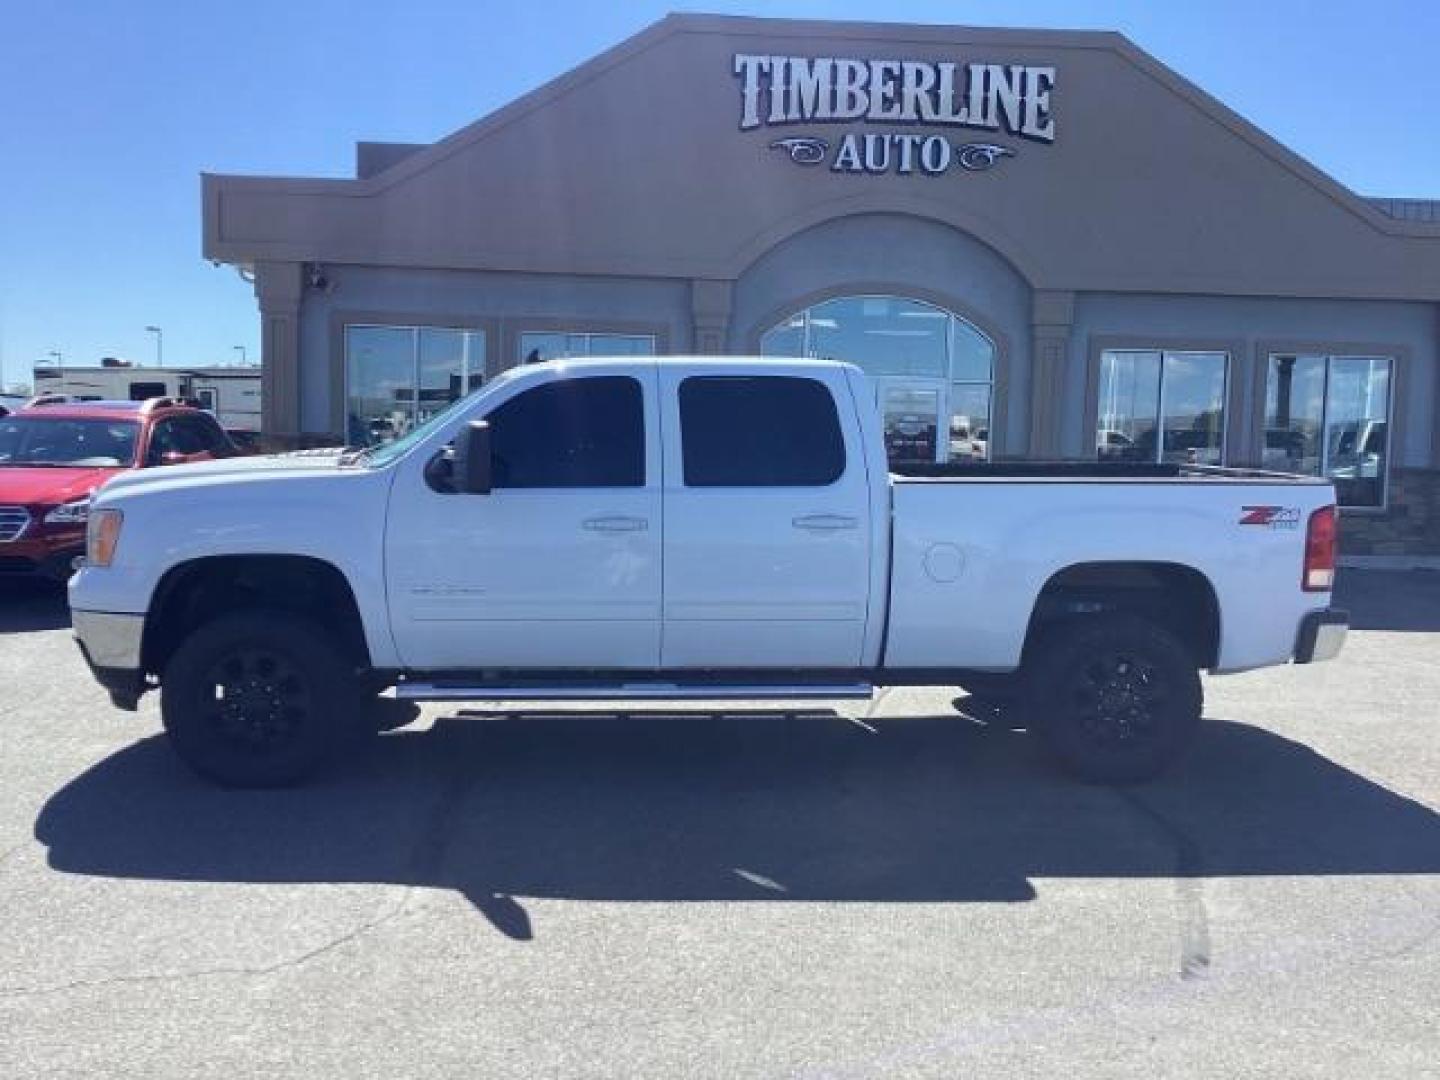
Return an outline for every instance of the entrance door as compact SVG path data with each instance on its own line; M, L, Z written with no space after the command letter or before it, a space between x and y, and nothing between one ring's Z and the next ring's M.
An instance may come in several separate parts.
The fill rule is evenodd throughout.
M933 380L882 378L876 380L877 403L881 413L887 458L893 464L931 464L948 460L948 438L942 430L942 418L946 415L944 384Z

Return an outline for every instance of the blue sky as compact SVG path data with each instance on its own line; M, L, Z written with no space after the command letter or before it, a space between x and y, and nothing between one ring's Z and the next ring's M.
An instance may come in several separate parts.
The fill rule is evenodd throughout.
M348 176L356 140L431 141L461 127L640 29L670 9L664 2L498 2L371 4L325 0L249 0L242 4L175 2L14 2L5 4L0 54L0 350L0 383L26 379L33 363L58 349L69 363L94 363L105 354L153 360L152 323L164 327L166 363L210 363L260 355L258 318L251 290L229 267L213 268L200 258L200 171ZM697 9L761 15L1119 30L1344 183L1366 194L1440 197L1440 53L1440 3L1424 0L1348 3L1288 0L1207 0L1203 3L1030 0L888 0L733 4L710 0Z

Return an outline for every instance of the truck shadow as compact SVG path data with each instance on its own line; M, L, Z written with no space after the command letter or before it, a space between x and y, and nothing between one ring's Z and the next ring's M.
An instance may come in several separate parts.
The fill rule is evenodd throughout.
M1334 604L1350 611L1352 629L1400 632L1440 632L1440 572L1422 570L1401 572L1343 568L1337 577Z
M0 634L23 632L49 631L68 627L71 621L64 586L49 582L26 579L0 580Z
M1175 776L1125 793L1068 782L1039 761L1025 734L955 716L875 719L869 729L835 716L587 715L573 712L441 719L431 731L394 733L314 787L276 792L225 792L188 775L159 736L145 739L102 761L51 797L34 826L53 868L67 873L156 880L243 882L381 882L460 890L502 932L524 940L532 931L522 897L662 902L759 901L1007 902L1034 898L1033 879L1280 875L1429 874L1440 872L1440 815L1333 763L1304 746L1245 724L1207 722L1195 751Z

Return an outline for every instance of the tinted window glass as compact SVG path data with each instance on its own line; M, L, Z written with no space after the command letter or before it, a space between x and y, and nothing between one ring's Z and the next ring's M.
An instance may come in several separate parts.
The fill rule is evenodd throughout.
M229 441L217 422L205 417L196 416L177 421L182 427L184 432L185 453L206 452L216 456L226 456L232 451Z
M493 485L498 488L632 487L644 485L644 431L642 393L638 381L628 377L594 377L555 382L530 389L500 406L488 418L492 431Z
M147 465L152 466L160 464L165 454L172 453L183 453L180 435L173 420L164 420L155 424L151 431L146 460Z
M837 412L830 391L816 380L794 377L768 376L755 377L701 376L684 379L679 388L685 485L690 486L822 486L835 482L844 471L845 453Z

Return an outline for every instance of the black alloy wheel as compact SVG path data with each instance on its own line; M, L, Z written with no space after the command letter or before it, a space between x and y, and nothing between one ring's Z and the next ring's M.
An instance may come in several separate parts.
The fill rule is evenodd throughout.
M215 729L218 736L234 744L238 750L259 754L283 753L287 744L299 737L307 723L312 723L312 692L304 673L298 670L291 658L269 647L236 648L216 662L203 677L202 684L209 692L202 695L205 721Z
M1201 717L1203 698L1196 662L1183 642L1167 629L1132 615L1108 614L1077 620L1051 631L1039 645L1028 675L1028 713L1032 727L1065 769L1085 780L1107 783L1132 783L1152 779L1176 760L1192 738Z
M196 772L226 787L272 787L296 783L314 773L362 722L358 678L322 628L289 613L252 611L220 616L190 633L171 657L162 676L161 705L164 726L178 755Z

